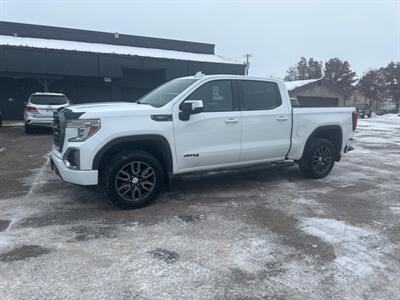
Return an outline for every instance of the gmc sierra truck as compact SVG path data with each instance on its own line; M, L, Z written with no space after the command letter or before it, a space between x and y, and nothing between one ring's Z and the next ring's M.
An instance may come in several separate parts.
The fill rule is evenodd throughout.
M354 108L293 108L285 85L281 80L256 78L234 75L198 75L177 79L167 82L144 96L137 103L123 102L101 103L68 106L55 112L53 125L54 141L50 159L52 168L64 181L80 185L98 185L103 188L108 199L120 208L138 208L146 205L156 198L164 184L168 183L174 176L193 172L289 160L296 162L304 175L311 178L323 178L329 174L335 162L340 160L343 153L352 150L351 143L357 123L357 115Z

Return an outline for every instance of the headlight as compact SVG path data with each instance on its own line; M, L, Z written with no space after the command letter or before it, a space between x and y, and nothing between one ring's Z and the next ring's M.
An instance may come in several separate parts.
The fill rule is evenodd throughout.
M84 141L96 133L101 127L101 123L100 119L91 119L83 120L85 119L79 120L71 120L67 121L66 127L69 128L76 128L77 130L77 134L76 136L69 139L68 141L73 142L82 142Z

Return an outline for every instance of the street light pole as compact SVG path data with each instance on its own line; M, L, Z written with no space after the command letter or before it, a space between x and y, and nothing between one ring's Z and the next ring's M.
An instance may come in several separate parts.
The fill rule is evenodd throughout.
M246 58L245 67L245 75L247 76L249 72L250 65L250 61L249 60L251 56L252 58L252 54L248 53L249 54L245 54L244 57Z

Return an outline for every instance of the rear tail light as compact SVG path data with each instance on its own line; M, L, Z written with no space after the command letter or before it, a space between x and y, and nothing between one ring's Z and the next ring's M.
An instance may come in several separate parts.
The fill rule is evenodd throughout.
M25 109L26 112L31 112L29 113L37 112L37 109L34 107L30 106L26 106Z
M353 111L352 116L352 120L353 130L354 132L357 127L358 119L358 113L355 111Z

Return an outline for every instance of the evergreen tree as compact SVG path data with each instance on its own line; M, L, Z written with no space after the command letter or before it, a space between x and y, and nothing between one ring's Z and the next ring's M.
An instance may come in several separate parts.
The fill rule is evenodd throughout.
M330 81L334 85L343 90L348 94L352 92L354 88L353 84L356 82L356 73L350 69L350 65L347 60L342 61L338 58L333 58L325 62L324 74L324 78Z
M383 75L384 75L385 85L385 92L389 98L390 97L396 104L396 108L398 113L400 112L400 62L390 62L386 67L382 69Z
M308 77L308 66L307 61L305 57L301 57L299 62L297 64L296 68L298 76L298 79L296 80L302 80L311 79L309 78Z
M322 69L322 62L315 61L312 57L308 61L308 78L311 79L315 79L320 78L323 76Z
M376 69L368 71L359 81L357 87L366 97L372 100L376 99L377 100L383 100L384 96L385 86L385 79L383 69Z

